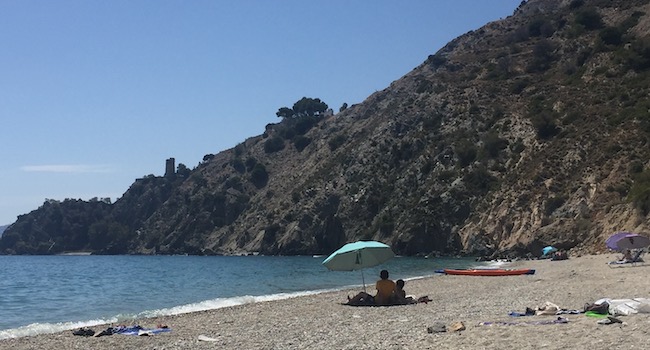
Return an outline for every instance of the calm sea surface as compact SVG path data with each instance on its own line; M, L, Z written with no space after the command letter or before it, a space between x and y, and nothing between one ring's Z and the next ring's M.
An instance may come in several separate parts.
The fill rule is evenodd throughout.
M47 333L106 323L125 321L138 317L178 314L268 300L279 299L362 285L361 271L347 272L330 271L321 264L325 257L307 257L249 256L235 257L213 256L0 256L0 339ZM381 269L388 269L394 280L434 275L434 270L448 267L463 268L477 265L473 259L432 259L397 257L385 264L364 270L365 282L372 289Z

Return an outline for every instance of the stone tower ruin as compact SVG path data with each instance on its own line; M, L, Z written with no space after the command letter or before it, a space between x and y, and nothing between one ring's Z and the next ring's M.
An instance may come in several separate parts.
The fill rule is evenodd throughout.
M170 158L166 160L165 175L165 177L173 177L175 174L175 158Z

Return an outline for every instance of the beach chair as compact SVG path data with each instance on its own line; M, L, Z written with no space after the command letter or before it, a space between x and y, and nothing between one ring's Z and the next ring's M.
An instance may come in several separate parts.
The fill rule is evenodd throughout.
M623 261L616 260L616 261L609 262L608 265L610 268L619 267L625 267L634 266L645 265L645 262L642 257L646 252L645 248L636 251L634 255L633 254L632 259L627 260Z
M630 263L635 264L639 263L640 264L644 264L645 262L643 258L641 257L645 254L646 250L645 248L643 249L639 249L633 257L633 258Z

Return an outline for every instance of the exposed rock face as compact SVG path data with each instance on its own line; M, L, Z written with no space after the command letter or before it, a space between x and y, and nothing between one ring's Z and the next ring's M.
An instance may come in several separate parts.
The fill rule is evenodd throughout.
M250 138L234 148L206 158L200 166L175 178L144 179L132 186L123 197L87 226L100 233L104 224L117 225L124 234L117 236L107 229L107 246L90 249L99 253L188 254L328 254L350 240L371 239L386 242L402 255L428 254L523 255L550 244L580 253L604 250L604 239L614 231L625 230L650 233L650 27L650 6L647 1L588 1L532 0L517 9L514 15L458 37L389 87L335 115L322 117L312 126L295 119L268 126L264 135ZM7 253L34 253L35 242L54 240L53 230L66 231L62 226L41 224L53 221L46 206L22 217L6 231L0 243L0 251ZM58 212L69 221L64 200ZM89 249L89 242L73 249ZM47 235L27 234L37 229Z

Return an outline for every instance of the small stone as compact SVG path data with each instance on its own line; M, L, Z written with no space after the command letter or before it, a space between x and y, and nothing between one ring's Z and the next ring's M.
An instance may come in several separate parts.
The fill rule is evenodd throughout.
M431 333L435 333L446 332L446 326L444 323L440 322L435 322L433 325L427 328L427 332L431 334Z
M466 330L464 323L459 321L460 322L455 322L450 325L449 330L453 332L457 331L461 331Z

